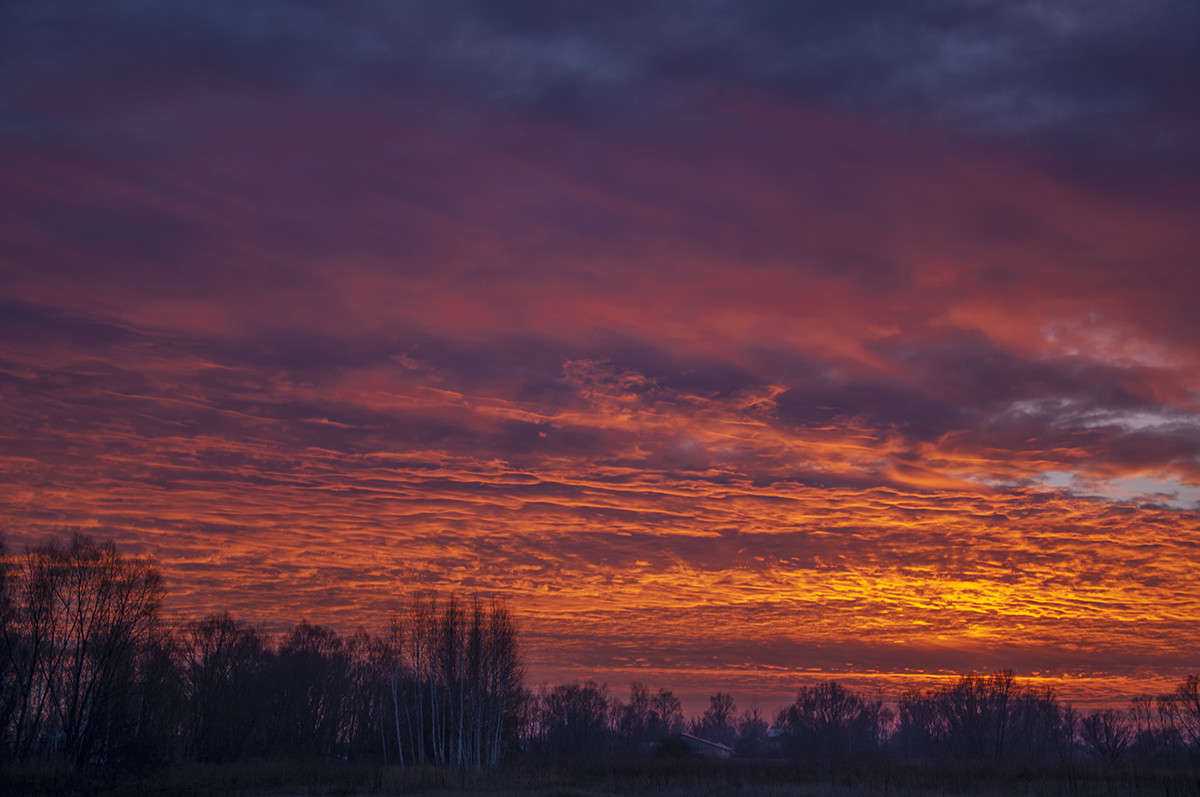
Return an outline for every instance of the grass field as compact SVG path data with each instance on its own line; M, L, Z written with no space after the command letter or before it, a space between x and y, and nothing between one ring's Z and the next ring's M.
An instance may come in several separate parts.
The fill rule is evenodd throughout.
M200 797L215 795L344 795L423 794L439 797L466 795L561 797L604 797L627 794L672 797L740 795L747 797L817 797L821 795L909 797L948 795L1055 797L1101 796L1106 797L1200 797L1200 773L1193 771L1104 771L1083 767L1060 771L1000 770L984 766L882 766L824 770L773 761L641 761L590 765L570 771L557 768L507 769L492 773L462 773L433 769L388 767L340 761L261 761L222 765L187 764L116 777L87 776L44 767L4 771L0 780L0 792L16 795L189 795Z

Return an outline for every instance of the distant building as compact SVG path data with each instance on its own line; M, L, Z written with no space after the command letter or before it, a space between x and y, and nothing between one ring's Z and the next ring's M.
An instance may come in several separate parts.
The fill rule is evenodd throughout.
M708 758L719 758L724 759L733 757L734 751L730 746L717 742L704 739L684 732L680 737L689 750L694 754Z

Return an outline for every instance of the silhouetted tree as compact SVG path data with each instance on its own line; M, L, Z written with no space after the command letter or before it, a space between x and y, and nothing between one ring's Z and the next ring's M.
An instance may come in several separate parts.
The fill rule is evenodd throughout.
M25 641L20 636L17 606L12 595L13 579L10 573L12 566L7 556L4 539L0 536L0 755L5 757L12 753L12 741L10 737L15 716L21 701L21 666Z
M1010 670L989 676L964 675L953 685L923 692L914 689L901 696L899 707L899 725L893 740L893 746L907 756L937 758L1045 761L1056 759L1069 761L1075 747L1077 717L1072 709L1060 705L1052 691L1020 688Z
M594 756L608 751L610 735L609 715L610 706L606 687L591 681L557 686L542 695L539 715L538 742L545 753L560 759L568 759L586 755Z
M375 642L375 655L384 698L376 721L381 742L399 764L410 762L478 768L497 765L506 750L516 748L524 702L523 677L516 625L509 610L498 600L486 605L477 597L466 606L453 595L441 603L434 596L416 595L404 611L394 616L387 642Z
M1130 743L1131 731L1124 718L1117 712L1111 709L1093 713L1083 718L1080 724L1080 737L1093 756L1109 764L1115 764L1124 754Z
M270 654L261 635L251 627L224 613L190 623L185 629L180 640L187 709L187 751L190 756L202 761L230 761L249 755L261 755L266 752L268 724L272 707L269 702Z
M755 706L743 713L737 722L735 748L738 755L750 757L762 757L768 753L768 736L769 726L766 720L762 717L759 708Z
M1143 696L1135 698L1131 701L1130 713L1134 734L1131 751L1138 759L1167 763L1177 760L1183 755L1184 745L1178 722L1178 708L1173 693L1155 697Z
M681 702L669 691L632 683L627 703L609 698L606 687L591 681L546 688L537 696L524 688L516 622L502 602L415 596L382 637L359 631L350 635L301 621L272 643L253 627L221 613L166 631L157 622L162 589L156 570L144 560L119 555L113 545L76 536L67 543L30 547L20 556L0 556L0 754L7 762L54 759L80 765L121 766L179 760L228 761L264 756L369 758L402 765L414 762L464 768L486 768L523 751L577 762L614 752L646 754L685 728ZM872 758L886 749L908 758L984 759L1015 764L1069 763L1079 750L1111 764L1128 758L1167 768L1200 751L1200 676L1190 675L1169 694L1135 699L1128 714L1106 709L1081 718L1049 689L1029 688L1007 671L987 676L965 675L947 687L908 691L899 698L897 725L889 709L832 681L803 688L770 729L756 708L737 717L733 697L718 691L689 728L703 738L731 745L742 756L763 756L776 749L767 740L777 736L786 755L825 761Z
M940 739L944 734L935 692L924 692L918 689L904 691L899 700L897 728L892 738L892 747L907 759L929 759L935 757L936 747Z
M668 737L680 733L684 726L684 718L680 701L671 691L662 689L653 694L642 682L635 682L631 685L629 703L613 702L614 714L613 723L619 746L628 752L645 752Z
M293 627L279 647L270 672L274 695L269 736L272 748L287 755L315 757L341 754L348 722L349 695L347 690L351 684L351 662L341 638L330 629L302 622Z
M54 542L30 549L16 561L5 561L1 610L4 693L0 705L5 721L4 735L10 755L18 759L41 755L59 755L77 764L112 760L120 743L130 737L137 715L137 671L141 649L157 632L157 613L163 592L158 572L144 560L119 556L112 542L98 544L77 533L66 546Z
M736 705L730 693L718 692L710 696L709 707L692 723L691 732L696 736L732 747L736 740L737 732L735 723Z
M1196 753L1200 753L1200 675L1193 674L1188 676L1178 687L1174 694L1180 732L1183 741Z
M830 759L862 754L874 754L880 749L891 715L879 700L868 700L832 681L800 689L796 701L781 711L777 721L786 749L794 756L820 756Z
M1051 689L1020 688L1014 685L1009 687L1006 711L996 717L996 724L1003 723L993 755L996 759L1031 762L1068 762L1074 757L1079 718L1071 707L1061 705Z
M175 638L170 634L159 632L142 647L138 666L136 690L138 697L133 731L123 757L127 762L142 765L174 761L184 757L185 750L188 710L186 682L182 666L183 654Z
M516 621L506 605L494 600L487 616L484 696L486 709L484 727L487 732L486 743L482 748L485 752L485 763L490 766L498 764L505 751L506 744L516 744L518 728L517 714L523 695L524 669L521 662Z

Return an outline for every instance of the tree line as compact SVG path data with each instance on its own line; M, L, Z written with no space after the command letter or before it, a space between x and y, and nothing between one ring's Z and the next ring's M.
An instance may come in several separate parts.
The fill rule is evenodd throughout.
M1172 693L1135 699L1128 710L1108 709L1084 713L1059 700L1051 688L1022 685L1010 670L988 675L966 674L946 686L905 691L892 706L831 681L798 688L797 698L768 721L756 706L739 714L732 696L721 691L711 696L707 710L687 722L677 699L666 689L652 695L643 684L633 683L628 703L609 695L606 686L590 682L557 686L540 695L538 720L528 733L524 751L559 757L666 750L662 742L684 732L727 746L736 755L755 758L777 757L803 761L842 762L873 760L989 762L1055 766L1088 760L1111 765L1131 760L1166 766L1200 762L1200 676L1188 676Z
M566 762L607 757L687 755L684 733L724 746L738 756L820 761L945 760L1057 764L1087 759L1113 766L1132 759L1165 765L1200 760L1200 678L1191 675L1170 694L1136 699L1127 711L1112 709L1082 714L1049 691L1022 684L1009 672L966 676L939 688L910 690L891 703L850 690L834 681L801 687L795 700L768 718L755 707L739 713L732 695L718 691L701 714L688 720L674 693L635 682L624 700L592 681L532 689L526 688L515 619L503 603L472 598L413 596L380 634L339 632L301 621L276 639L224 612L168 628L160 618L163 584L153 564L77 535L66 543L49 543L0 559L0 758L7 762L65 761L77 766L142 766L183 761L226 762L254 758L363 758L391 765L483 769L511 760Z
M147 561L120 555L114 545L75 536L68 544L50 543L4 559L0 574L0 749L7 761L65 760L74 764L139 764L185 760L220 762L263 757L377 758L388 763L480 768L493 766L516 745L525 696L515 620L503 603L415 596L382 634L345 634L301 621L276 640L224 612L167 629L158 616L164 592L159 574Z

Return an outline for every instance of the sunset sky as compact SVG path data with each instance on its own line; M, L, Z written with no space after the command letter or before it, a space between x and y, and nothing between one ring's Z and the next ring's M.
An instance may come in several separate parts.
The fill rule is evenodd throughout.
M699 699L718 687L771 708L811 678L836 677L886 692L960 671L1010 667L1084 703L1161 690L1200 664L1200 4L1187 0L1023 2L498 2L36 2L0 7L0 523L10 551L79 530L159 561L175 619L223 609L273 630L302 618L347 630L383 628L397 601L417 588L506 598L520 617L531 684L594 677L621 694L634 678Z

